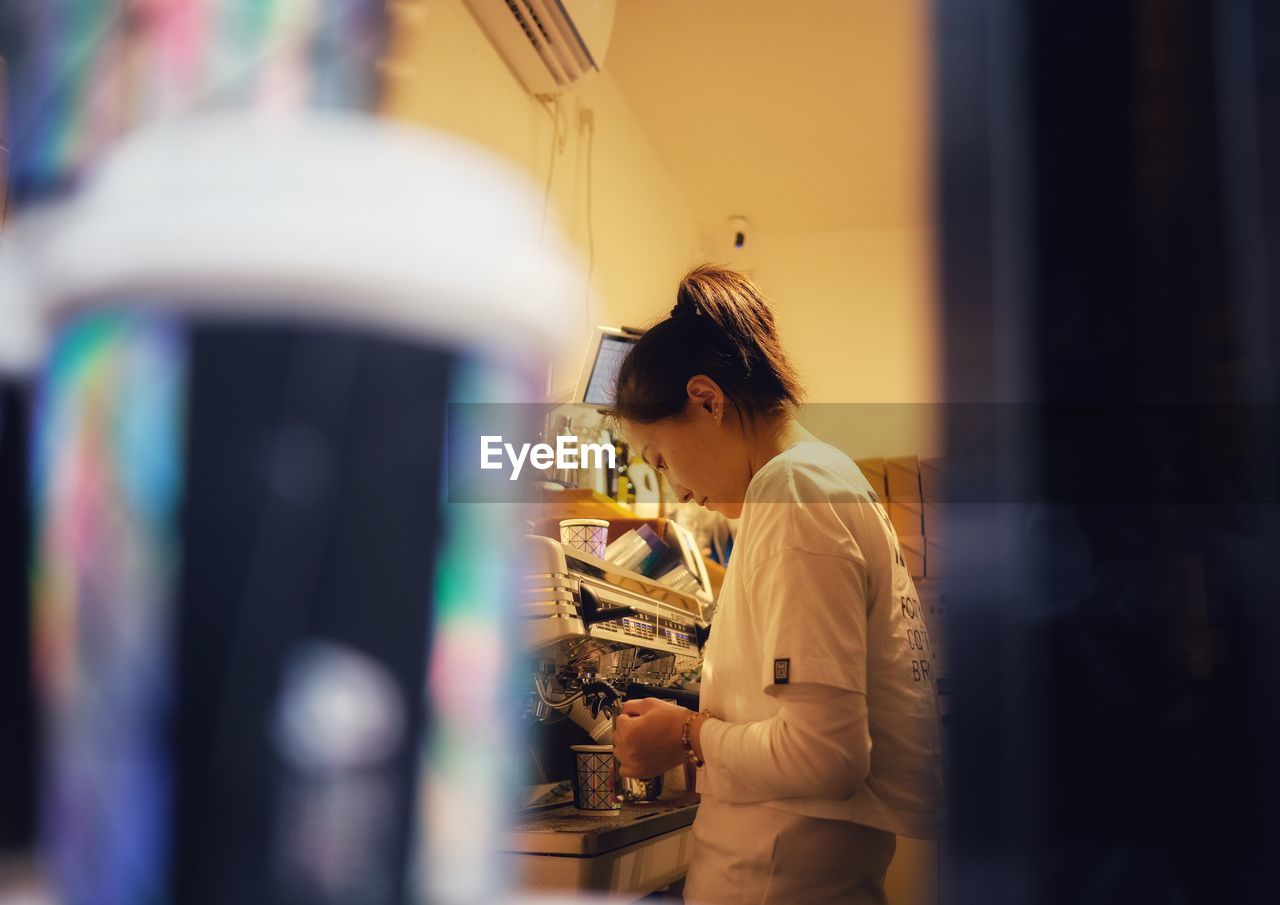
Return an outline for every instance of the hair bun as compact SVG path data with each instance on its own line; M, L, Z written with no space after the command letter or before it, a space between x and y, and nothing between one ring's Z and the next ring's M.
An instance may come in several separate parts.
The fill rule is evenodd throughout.
M757 413L776 413L801 404L803 392L799 379L780 342L773 314L758 288L744 274L709 264L694 268L681 279L669 318L652 326L629 350L618 369L612 416L648 424L685 412L688 399L687 383L692 375L703 374L718 382L726 397L753 419Z

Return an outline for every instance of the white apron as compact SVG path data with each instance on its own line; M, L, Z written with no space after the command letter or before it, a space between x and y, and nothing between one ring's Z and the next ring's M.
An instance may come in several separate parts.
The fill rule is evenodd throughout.
M846 821L819 819L785 812L759 804L729 804L704 796L693 826L694 850L684 892L686 905L808 905L885 905L884 879L896 847L895 834Z

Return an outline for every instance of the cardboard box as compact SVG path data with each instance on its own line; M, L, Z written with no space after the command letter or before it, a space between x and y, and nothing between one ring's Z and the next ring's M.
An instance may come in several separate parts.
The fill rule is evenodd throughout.
M882 502L888 500L888 489L886 469L886 463L883 458L855 459L855 463L866 478L875 494Z
M922 505L923 525L923 534L927 537L940 539L945 536L947 520L946 513L949 504L926 501Z
M924 534L923 525L922 504L917 501L903 501L895 499L891 499L887 506L890 519L895 531L900 537L907 536L919 536Z
M911 578L925 578L927 562L925 538L921 536L899 536L899 543Z
M946 569L946 551L945 544L940 540L933 537L926 537L926 577L930 579L944 578Z
M921 490L921 498L926 502L941 502L947 499L947 461L942 458L920 458L919 467Z
M919 460L916 456L893 457L886 461L886 468L888 487L889 500L921 501Z

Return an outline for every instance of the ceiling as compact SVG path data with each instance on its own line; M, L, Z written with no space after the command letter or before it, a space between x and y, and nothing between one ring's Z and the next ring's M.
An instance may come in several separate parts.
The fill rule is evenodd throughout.
M742 214L760 231L876 229L924 224L927 197L928 25L925 0L619 0L613 34L604 65L626 98L692 208L701 231L717 230L730 215Z

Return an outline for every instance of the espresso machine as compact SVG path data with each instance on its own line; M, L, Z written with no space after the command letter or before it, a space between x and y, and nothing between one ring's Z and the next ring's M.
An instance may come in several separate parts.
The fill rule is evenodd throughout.
M701 587L690 594L548 537L527 534L522 540L523 561L517 606L522 663L518 677L524 685L520 702L536 779L502 846L525 888L550 893L606 893L622 901L635 901L678 880L687 870L692 848L690 828L697 809L696 798L656 783L658 794L633 796L630 783L645 784L645 780L625 780L620 788L627 804L610 815L578 812L573 805L568 780L573 763L572 744L612 744L614 722L624 700L648 696L666 698L696 710L697 692L674 687L681 675L699 667L712 601L707 571L691 534L670 522L668 532Z
M526 690L526 715L544 724L568 717L599 743L612 743L613 720L627 697L660 696L695 706L697 696L669 687L677 676L701 665L701 646L707 635L706 612L709 582L700 556L685 558L700 567L697 577L703 590L685 593L548 537L531 535L524 538L525 567L519 604L522 647L529 664L529 686ZM669 526L684 552L698 553L688 532L673 523Z

